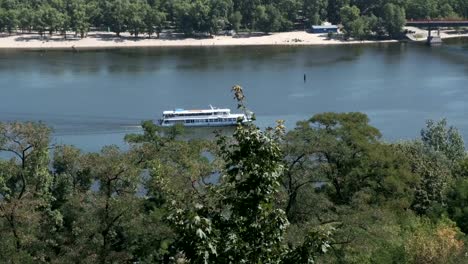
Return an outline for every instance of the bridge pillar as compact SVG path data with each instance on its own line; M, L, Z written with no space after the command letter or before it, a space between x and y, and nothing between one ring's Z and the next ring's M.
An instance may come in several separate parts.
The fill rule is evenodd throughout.
M442 27L463 27L468 26L468 20L419 20L414 21L411 19L406 22L406 26L410 26L417 27L424 29L426 29L427 27L428 33L427 42L431 44L437 44L442 43L440 36L440 32L439 28ZM431 31L435 28L438 32L437 36L432 36L432 32Z
M442 44L442 41L440 37L440 30L441 29L437 28L438 31L437 36L432 36L431 32L432 30L432 26L431 28L429 25L428 30L427 44L432 46L434 45L438 45Z

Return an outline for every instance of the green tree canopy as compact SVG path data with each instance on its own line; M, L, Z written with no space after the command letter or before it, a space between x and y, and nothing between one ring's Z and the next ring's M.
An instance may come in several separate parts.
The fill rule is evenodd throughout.
M443 119L439 121L428 120L426 123L426 128L421 130L421 138L425 146L437 152L440 152L448 158L452 162L459 161L465 157L465 151L464 142L462 137L457 129L452 126L447 128L447 119Z
M401 34L403 27L406 23L405 12L404 8L390 3L386 3L388 4L385 4L383 13L382 22L385 29L388 33L390 37L397 37Z

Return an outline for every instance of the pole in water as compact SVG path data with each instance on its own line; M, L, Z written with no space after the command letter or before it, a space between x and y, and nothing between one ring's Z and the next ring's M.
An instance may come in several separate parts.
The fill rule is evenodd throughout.
M306 74L304 74L304 82L306 82Z

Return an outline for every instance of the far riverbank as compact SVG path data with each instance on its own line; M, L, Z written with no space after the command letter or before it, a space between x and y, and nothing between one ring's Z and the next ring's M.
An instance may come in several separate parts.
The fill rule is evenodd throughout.
M276 45L280 46L319 45L336 45L397 42L396 40L366 41L349 40L348 41L329 39L326 34L313 34L302 31L275 33L264 35L252 35L244 34L236 37L230 36L215 36L212 38L184 38L178 34L162 34L160 39L143 37L135 38L126 33L119 37L112 33L104 32L90 32L87 37L82 39L76 37L72 34L68 35L67 39L60 35L47 35L43 38L36 34L26 34L4 35L0 37L0 49L103 49L133 47L186 47L209 46L272 46Z
M266 34L244 34L236 36L227 36L219 35L208 38L186 38L181 34L162 33L160 38L134 37L127 33L124 33L119 37L113 33L105 32L90 32L86 38L81 39L73 34L69 33L66 39L61 35L55 34L51 36L46 34L42 39L38 34L26 34L0 35L0 49L25 49L30 50L61 49L63 50L96 49L129 48L146 47L197 47L220 46L290 46L335 45L347 45L377 43L381 43L398 42L398 40L367 40L363 41L355 40L347 40L329 39L327 34L313 34L302 31L294 31L292 32L286 32ZM445 30L440 33L442 39L458 37L468 37L468 31L460 32ZM416 32L415 36L419 37L418 41L423 40L427 37L424 30L413 28L407 28Z

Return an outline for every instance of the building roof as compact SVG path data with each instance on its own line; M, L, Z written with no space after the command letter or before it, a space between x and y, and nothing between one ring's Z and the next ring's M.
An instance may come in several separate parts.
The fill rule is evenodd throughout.
M312 28L315 29L336 29L339 27L336 25L312 25Z

